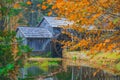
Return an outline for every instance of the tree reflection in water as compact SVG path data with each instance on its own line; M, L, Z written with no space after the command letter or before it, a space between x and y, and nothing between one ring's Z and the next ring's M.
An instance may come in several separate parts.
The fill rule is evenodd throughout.
M87 67L81 67L79 68L75 66L71 66L70 68L69 66L67 72L64 71L57 74L51 77L53 78L49 79L49 78L43 80L120 80L120 76L114 75L106 72L102 70L98 70L100 71L95 74L94 74L97 70L98 69Z
M78 60L80 61L67 60L69 61L65 60L61 60L63 61L58 61L58 65L46 64L47 67L45 68L48 68L47 71L44 71L38 75L40 76L35 79L36 80L43 80L41 79L46 80L120 80L120 75L119 77L116 73L116 75L112 72L112 68L108 68L104 67L106 68L97 67L97 68L93 65L92 65L87 61L82 61ZM37 65L31 65L30 67L31 69L31 66L35 66L41 69L40 65L42 64L40 63ZM48 62L49 64L49 61ZM28 69L29 71L29 68Z

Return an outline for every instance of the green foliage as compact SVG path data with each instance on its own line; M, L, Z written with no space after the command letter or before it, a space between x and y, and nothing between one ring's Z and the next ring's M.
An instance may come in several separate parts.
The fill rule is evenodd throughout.
M58 61L49 61L48 65L53 66L58 66L59 65Z
M45 55L48 57L51 57L51 54L53 53L49 52Z
M5 3L13 3L14 0L3 0L7 2Z
M77 58L78 57L74 56L73 55L72 60L77 60Z
M2 13L3 14L5 14L7 10L7 7L1 7L0 10Z
M115 68L120 71L120 63L119 63L117 64L116 64Z
M15 16L19 14L22 10L23 9L17 9L11 8L8 14L10 16Z
M20 2L20 4L19 2L20 6L25 7L29 6L24 2Z
M48 63L49 65L48 61L45 61L41 63L40 68L44 71L48 71Z
M10 79L10 75L12 75L13 72L19 73L18 72L16 69L17 65L18 67L22 67L24 63L25 57L26 56L28 55L26 53L30 52L32 50L28 47L23 45L19 42L19 43L14 41L16 33L12 31L0 31L0 79L2 76L2 79L7 80L8 80ZM16 57L15 54L13 52L13 46L16 45L18 47L18 51L16 53ZM15 76L17 76L17 74L13 74ZM15 56L16 58L13 57ZM12 80L14 80L13 78Z
M38 0L40 4L41 3L45 1L46 0Z
M57 74L56 77L60 80L71 80L71 71L67 71L69 72L62 72Z
M115 18L113 21L113 22L115 25L118 21L119 23L120 18Z
M7 76L9 72L10 71L14 69L14 65L15 64L11 63L9 64L8 64L4 67L0 68L0 75L5 74L3 75Z

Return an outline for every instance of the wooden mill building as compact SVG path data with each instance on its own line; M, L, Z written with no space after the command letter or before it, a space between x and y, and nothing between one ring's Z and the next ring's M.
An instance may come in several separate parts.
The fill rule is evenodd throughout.
M57 43L58 44L53 44L52 40L55 39L57 39L60 34L61 34L61 30L62 30L61 26L65 26L73 24L65 19L66 18L57 19L57 17L52 17L44 16L40 23L36 26L38 27L18 27L16 31L17 31L17 37L21 37L22 39L22 41L24 45L28 45L31 49L32 47L32 51L35 52L48 52L55 53L53 56L58 56L56 55L55 54L60 54L59 56L61 56L62 52L61 45Z
M35 27L18 27L17 30L17 37L22 37L23 39L23 44L30 46L30 48L32 48L34 53L35 51L40 52L49 52L57 54L60 54L61 56L62 51L61 44L53 42L54 39L59 40L59 39L61 40L63 38L64 41L66 37L67 39L67 37L63 35L61 33L63 25L64 26L71 25L74 23L71 21L69 21L65 18L61 18L44 16L40 23ZM105 32L109 33L108 32L112 33L117 30L112 30L108 29L110 30L101 29L97 29L96 26L90 25L92 26L86 26L84 25L81 27L86 29L86 31L92 31L96 32L101 31L101 33L107 33ZM73 30L70 30L70 33L80 38L87 38L87 37L84 32L82 33L77 32ZM91 35L95 35L94 34L91 34L87 36L90 37ZM66 40L70 40L69 38ZM60 36L62 35L62 37Z
M18 27L17 30L17 37L21 37L22 38L22 42L24 45L28 45L31 49L32 47L32 51L35 52L43 52L50 51L50 47L51 47L50 43L51 39L53 36L52 35L47 29L34 27Z

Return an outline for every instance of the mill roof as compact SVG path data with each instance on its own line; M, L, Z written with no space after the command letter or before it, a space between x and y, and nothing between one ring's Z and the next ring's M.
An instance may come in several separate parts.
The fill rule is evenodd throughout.
M44 16L44 19L49 23L51 27L58 27L63 26L72 25L74 23L71 21L69 21L65 18L59 18L59 19L56 17Z
M51 33L46 29L42 28L30 27L19 27L16 29L21 31L20 32L25 36L23 37L30 38L52 38L52 33Z
M41 24L44 19L48 22L51 27L57 27L64 26L71 25L75 22L71 21L70 21L65 18L61 18L48 16L44 16L43 19L38 26ZM91 25L87 26L83 25L82 28L85 28L89 30L96 30L109 31L117 31L113 29L107 29L107 30L102 27L102 29L97 29L99 28L94 25ZM104 27L104 24L103 25Z

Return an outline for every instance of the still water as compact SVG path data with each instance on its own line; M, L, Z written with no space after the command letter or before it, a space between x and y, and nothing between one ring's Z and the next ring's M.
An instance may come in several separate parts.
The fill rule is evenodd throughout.
M23 80L120 80L120 76L117 74L115 74L113 70L105 67L106 68L100 68L93 66L89 65L89 62L85 61L78 61L78 62L70 60L64 60L62 61L41 61L37 62L33 61L27 63L24 68L21 69L21 78L23 78Z

